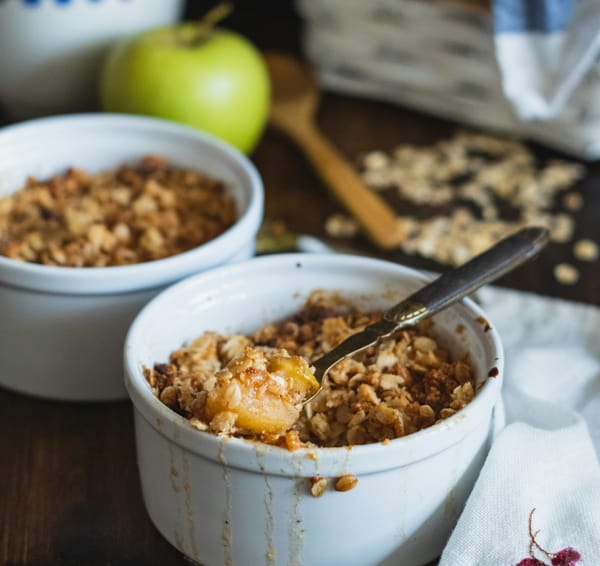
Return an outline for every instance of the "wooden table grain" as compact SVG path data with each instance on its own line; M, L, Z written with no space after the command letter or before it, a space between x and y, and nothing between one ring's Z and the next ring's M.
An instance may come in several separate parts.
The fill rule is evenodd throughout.
M0 390L0 565L164 565L187 564L182 556L162 538L145 513L137 476L131 407L128 402L81 404L50 402ZM323 97L318 116L319 126L350 160L369 150L390 148L399 143L430 143L450 134L458 125L387 104L328 93ZM278 132L268 129L252 157L266 184L266 217L284 221L291 230L324 237L324 222L328 215L340 209L295 147ZM600 305L600 262L578 265L582 277L575 286L562 286L553 279L552 269L557 262L573 260L569 244L552 244L539 259L504 278L500 283L507 286L552 296ZM270 30L251 11L243 12L232 23L263 47L298 51L298 21L296 15L269 1L275 15ZM586 206L576 216L576 238L588 237L600 242L600 164L590 165L586 178L579 184ZM380 253L368 241L358 238L347 243L362 254L381 257L416 267L441 270L443 266L399 253ZM535 150L553 156L548 150Z

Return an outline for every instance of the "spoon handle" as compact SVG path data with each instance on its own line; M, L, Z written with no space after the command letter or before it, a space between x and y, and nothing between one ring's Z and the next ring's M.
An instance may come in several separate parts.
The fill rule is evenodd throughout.
M295 125L292 132L288 127L288 131L299 145L327 186L350 212L362 227L373 242L382 249L390 249L397 248L406 238L405 230L398 221L396 213L389 207L381 197L367 187L346 159L312 123L307 122Z
M535 227L528 227L504 239L486 251L459 267L445 273L384 313L383 319L400 326L411 324L436 313L484 285L497 279L538 254L548 241L548 232L545 228Z
M362 331L349 337L313 363L315 377L320 382L331 367L341 360L374 344L379 340L406 326L411 325L440 311L484 285L497 279L538 254L548 241L548 231L544 228L528 227L494 245L490 249L457 268L445 273L407 298L385 312L381 320L368 326Z

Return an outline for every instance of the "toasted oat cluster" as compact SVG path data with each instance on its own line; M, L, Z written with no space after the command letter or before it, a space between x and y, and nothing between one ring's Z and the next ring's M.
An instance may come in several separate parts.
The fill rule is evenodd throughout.
M31 177L22 189L0 200L0 255L19 260L49 265L76 267L99 267L132 264L164 258L193 248L216 237L233 224L236 218L235 204L222 182L194 171L172 167L164 158L148 155L135 165L124 165L116 170L93 175L72 167L64 173L42 181Z
M305 446L336 447L386 441L418 431L454 414L473 399L475 391L473 371L467 359L452 361L448 351L440 347L436 339L432 321L425 321L410 329L404 330L352 358L341 362L330 371L322 392L306 405L292 428L283 434L247 435L237 424L234 416L225 424L212 418L207 408L207 400L233 364L253 351L270 353L285 350L289 355L302 357L310 363L347 337L379 319L380 312L362 312L337 296L321 292L314 292L302 310L286 320L265 326L249 336L237 335L224 336L209 331L171 354L168 363L158 363L152 368L144 368L145 375L158 399L187 418L195 428L216 433L248 437L293 450Z

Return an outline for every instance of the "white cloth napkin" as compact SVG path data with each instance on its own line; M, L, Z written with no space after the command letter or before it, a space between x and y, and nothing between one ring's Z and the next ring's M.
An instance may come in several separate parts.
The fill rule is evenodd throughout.
M551 554L567 547L574 547L582 556L581 566L600 566L600 466L597 459L600 452L600 308L496 288L485 288L479 292L485 309L501 334L506 352L505 382L503 393L508 425L497 437L465 508L441 558L440 566L512 566L529 556L530 539L528 521L533 508L532 526L537 542ZM536 549L536 558L549 565L552 559Z

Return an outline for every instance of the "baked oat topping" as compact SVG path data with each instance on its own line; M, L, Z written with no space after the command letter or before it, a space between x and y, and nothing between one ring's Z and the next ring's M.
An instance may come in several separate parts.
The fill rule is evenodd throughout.
M430 426L454 414L472 400L475 394L475 382L472 368L467 359L452 361L449 352L438 344L432 320L421 322L338 364L329 371L322 393L305 405L289 431L281 433L267 427L259 434L256 427L249 427L229 405L229 398L239 401L237 394L228 388L234 383L232 366L248 364L252 358L262 359L270 355L300 356L310 363L342 341L380 318L381 312L363 312L337 296L322 292L314 292L301 311L283 321L265 325L251 335L223 335L207 332L171 354L168 363L157 363L151 368L144 368L145 375L153 391L161 401L180 414L216 434L241 436L292 449L310 446L336 447L379 442L404 436ZM211 410L210 398L220 399L217 411Z
M170 166L166 160L157 156L146 156L135 165L124 165L115 170L92 175L80 169L70 168L63 174L44 180L30 178L22 189L0 200L0 254L13 259L49 265L76 267L97 267L133 264L164 258L189 250L218 236L236 221L235 203L222 182L194 171Z

